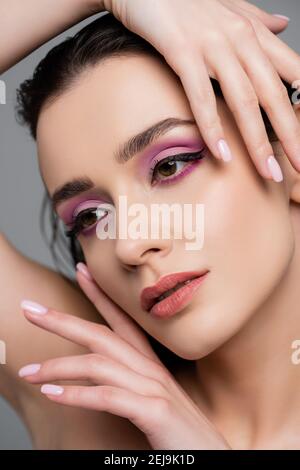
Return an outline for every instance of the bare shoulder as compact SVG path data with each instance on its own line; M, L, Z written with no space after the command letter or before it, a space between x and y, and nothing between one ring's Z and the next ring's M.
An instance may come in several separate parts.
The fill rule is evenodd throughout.
M28 428L35 448L44 449L151 449L145 436L128 420L109 413L59 405L50 401L40 393L38 385L32 385L19 378L18 371L22 366L31 363L42 362L53 357L81 354L88 352L82 347L29 323L24 317L19 305L22 299L30 299L91 321L106 324L100 314L79 289L71 282L55 271L24 256L4 235L0 232L0 283L1 287L0 308L0 339L6 346L6 363L0 365L0 393L15 409ZM42 420L48 426L40 426Z
M20 367L27 362L46 359L55 354L71 352L73 343L50 333L37 327L26 320L20 307L21 299L29 299L95 322L104 323L103 318L76 285L55 271L23 255L2 233L0 239L0 282L2 294L0 300L0 324L1 338L7 346L7 363L5 368L9 374L16 375Z
M26 320L20 307L21 299L30 299L79 316L95 322L103 323L104 321L100 314L79 289L71 282L55 271L25 256L12 244L4 234L0 232L0 283L1 287L0 308L0 340L5 346L5 363L0 366L0 391L11 404L15 405L18 392L25 389L32 390L32 388L18 377L18 371L23 365L34 362L41 362L49 358L59 356L84 352L84 348L38 327Z

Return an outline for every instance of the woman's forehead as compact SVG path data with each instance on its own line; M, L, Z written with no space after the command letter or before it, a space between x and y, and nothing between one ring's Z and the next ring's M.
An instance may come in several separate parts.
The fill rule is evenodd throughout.
M192 117L188 101L178 81L165 65L155 58L144 56L129 56L105 61L82 75L75 84L44 108L40 115L37 128L37 140L39 163L44 180L49 184L49 175L54 173L67 164L71 165L75 162L82 162L82 155L96 154L101 155L110 154L117 144L124 141L152 123L159 121L170 116L177 116Z
M44 117L47 121L47 128L53 114L57 120L60 116L70 111L76 111L75 115L71 115L68 117L81 118L80 110L93 112L97 111L100 118L105 118L111 107L115 116L122 115L122 111L127 113L127 121L131 122L129 112L143 110L147 106L147 111L167 105L174 105L178 100L187 101L178 79L169 67L165 65L155 57L141 55L110 58L82 72L74 82L55 99L50 102L41 113L39 120L39 131ZM124 126L126 122L122 121Z

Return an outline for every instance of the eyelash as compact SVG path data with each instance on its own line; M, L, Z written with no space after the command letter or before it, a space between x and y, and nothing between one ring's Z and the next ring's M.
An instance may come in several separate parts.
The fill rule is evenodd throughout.
M153 166L150 170L151 183L153 183L153 176L159 167L169 162L193 162L192 164L187 166L189 168L194 164L198 162L204 158L204 152L206 148L203 148L202 150L192 153L186 153L178 154L171 156L165 158L159 161L155 160L154 159L154 163L158 163ZM186 171L182 170L177 176L157 181L165 181L160 184L169 184L177 180L185 175Z
M156 163L150 170L151 183L153 183L153 177L158 168L164 164L170 162L193 162L189 165L187 165L187 170L183 170L176 176L171 178L167 178L159 181L167 181L160 184L169 184L176 181L185 175L190 167L195 165L204 158L204 152L206 148L201 149L203 150L192 153L186 153L178 154L171 156L165 158L160 161L155 160L154 163ZM86 209L80 212L76 217L72 227L69 229L65 230L65 235L68 237L75 237L82 232L82 222L81 220L83 215L96 213L97 209L96 207L91 209ZM93 228L96 223L96 221L94 225L93 223L87 230Z
M82 219L83 215L89 214L87 215L93 214L97 212L97 207L94 208L90 209L86 209L80 212L79 213L76 217L71 228L66 230L65 231L65 235L68 237L72 238L77 236L83 230L82 225ZM93 227L96 222L86 229L89 230ZM99 222L100 218L96 221Z

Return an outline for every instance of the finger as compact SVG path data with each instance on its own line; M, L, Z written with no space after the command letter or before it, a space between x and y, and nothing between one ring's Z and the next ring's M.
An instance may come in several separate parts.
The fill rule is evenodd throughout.
M226 6L234 11L238 11L241 13L249 13L257 18L271 31L276 34L281 32L285 30L289 24L290 18L284 15L280 14L273 14L269 13L253 4L250 3L244 0L225 0Z
M78 263L77 268L76 277L79 284L84 293L95 306L111 328L122 338L124 339L138 350L151 359L161 364L161 362L159 358L153 350L147 338L142 330L136 322L110 298L105 293L96 283L89 272L87 266L83 263Z
M73 342L81 345L96 353L104 355L131 368L137 372L142 374L147 371L147 376L160 380L162 374L167 372L163 366L158 364L147 357L108 328L107 326L85 320L78 317L36 304L31 308L32 302L23 301L21 305L24 311L24 315L29 321L42 328L58 335ZM44 313L36 313L37 307L44 307Z
M199 54L192 53L187 51L185 54L177 54L176 59L169 62L172 67L179 76L198 126L199 130L211 153L218 159L222 158L226 162L232 160L232 154L224 135L224 131L218 114L215 95L206 66Z
M184 395L186 401L186 405L194 412L198 412L198 408L190 398L183 388L175 381L173 377L163 364L158 364L142 354L113 332L108 327L90 322L71 315L59 312L52 309L48 309L46 314L37 314L24 309L24 314L27 319L36 325L74 342L82 345L94 352L123 365L135 372L156 381L166 387L173 396L179 399ZM37 374L40 365L38 364L30 364L22 373L26 374L34 370ZM34 381L33 374L28 378ZM33 303L36 306L40 304Z
M129 390L134 391L143 395L156 396L163 396L167 397L167 391L163 384L138 373L130 368L99 354L90 353L85 355L62 357L50 359L41 364L39 369L33 374L31 365L24 366L19 371L19 376L26 379L29 382L33 384L65 380L87 380L96 385L108 385L120 387Z
M51 384L45 384L41 387L41 391L51 400L61 404L66 405L89 409L104 411L129 419L135 425L143 432L146 433L151 429L153 430L153 425L159 426L159 419L165 418L168 408L164 399L155 397L146 397L137 393L112 386L58 386Z
M232 112L249 153L258 172L265 178L271 178L272 176L266 162L267 158L273 154L273 149L269 141L263 120L257 97L249 79L244 70L233 53L229 46L223 49L222 56L214 57L214 52L209 50L210 60L215 62L210 66L215 68L215 72L218 78L224 97L229 108ZM235 81L233 83L233 76Z
M300 79L300 58L299 54L291 48L284 42L273 34L261 22L254 20L254 17L246 12L245 15L250 21L256 34L262 49L266 54L281 77L287 82L291 84Z
M266 54L281 77L287 82L291 84L295 81L300 79L300 55L279 38L273 35L271 32L264 28L259 28L255 26L258 39L259 39L261 47Z
M253 53L249 55L244 46L236 46L243 65L252 83L261 105L265 110L274 129L291 163L296 170L300 171L300 126L290 101L287 91L273 65L269 59L262 50L258 41L253 41L251 46Z

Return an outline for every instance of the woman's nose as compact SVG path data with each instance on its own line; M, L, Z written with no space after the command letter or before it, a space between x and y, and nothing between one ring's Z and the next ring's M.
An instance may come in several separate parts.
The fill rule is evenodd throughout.
M152 259L157 259L157 257L164 257L171 251L173 243L173 239L149 239L141 238L135 239L128 238L124 239L116 239L115 253L121 264L127 269L132 269L132 268L145 263L151 263Z

